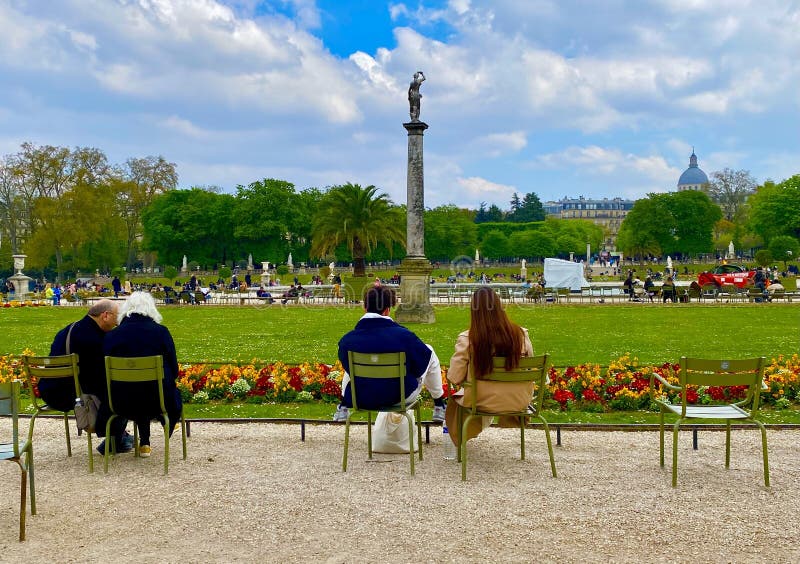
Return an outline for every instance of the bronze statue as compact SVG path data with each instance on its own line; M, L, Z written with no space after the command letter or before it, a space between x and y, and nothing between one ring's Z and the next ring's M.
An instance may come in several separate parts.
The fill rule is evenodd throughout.
M413 79L410 84L408 92L408 98L410 106L410 117L412 122L419 122L421 99L422 96L419 91L422 82L426 80L422 70L414 73Z

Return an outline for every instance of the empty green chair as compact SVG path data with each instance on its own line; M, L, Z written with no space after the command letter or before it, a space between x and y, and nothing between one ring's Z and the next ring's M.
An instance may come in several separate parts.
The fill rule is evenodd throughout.
M672 486L677 487L678 445L679 428L681 424L700 419L723 419L726 425L726 442L725 467L730 468L730 442L731 420L737 420L754 424L761 430L762 440L764 480L765 486L769 486L768 452L766 430L762 422L757 419L765 365L765 357L737 360L713 360L682 357L680 361L679 381L677 385L670 384L660 375L655 373L651 375L650 389L654 399L660 407L659 427L660 431L660 465L664 467L664 413L671 413L680 416L673 426ZM690 388L702 386L747 386L746 397L741 401L716 405L690 405L687 401L687 393ZM680 393L680 403L672 404L664 397L657 397L655 390L655 380L659 381L662 387Z
M108 472L108 462L110 446L114 439L111 433L111 421L120 415L115 411L114 404L113 382L143 383L156 382L159 398L160 416L163 420L164 442L164 474L168 474L170 428L178 422L170 422L164 401L163 380L164 376L162 355L142 357L105 357L106 375L109 393L109 408L112 414L106 425L106 445L104 453L104 472ZM187 458L186 428L184 414L182 410L180 422L181 430L183 460ZM134 423L134 434L135 456L139 457L138 428Z
M407 402L404 381L406 370L405 352L377 353L361 353L349 351L348 356L351 394L353 407L348 410L348 414L345 424L345 435L342 468L346 473L348 456L350 424L351 417L354 412L361 411L367 411L368 437L368 457L372 459L372 413L382 412L391 412L403 414L407 420L409 432L409 452L411 475L415 474L414 437L412 418L406 413L410 409L414 410L417 423L417 446L419 453L419 459L423 460L422 445L421 416L421 401L419 395L413 402ZM359 407L357 378L372 379L395 379L399 380L400 402L394 405L382 406L378 409L368 409Z
M69 411L63 412L40 402L33 392L33 382L48 378L65 379L72 380L74 387L74 399L79 397L83 394L79 382L78 355L74 353L68 355L52 356L30 356L26 355L22 357L23 366L28 380L34 411L30 424L32 429L38 415L58 413L63 415L68 456L72 457L69 423L68 415ZM87 432L89 472L93 472L92 439L92 432Z
M525 428L528 418L535 418L541 421L544 429L553 478L557 475L548 423L541 414L544 394L547 384L547 354L531 357L520 357L519 367L509 370L505 369L505 357L493 357L493 371L480 379L475 378L471 362L468 376L464 383L465 390L472 388L469 404L458 411L459 439L458 451L462 469L462 480L466 480L467 466L467 436L468 425L473 418L488 416L510 416L519 418L521 460L525 460ZM477 409L477 402L479 386L484 381L503 382L507 383L534 382L534 394L529 405L521 411L488 412Z
M27 439L20 437L18 416L20 407L20 392L22 385L21 381L15 380L10 382L0 383L0 415L9 416L11 423L10 442L4 442L8 438L5 423L3 427L3 433L0 437L0 459L15 462L21 470L20 495L19 541L25 541L26 523L26 490L28 482L30 483L31 502L31 515L36 515L34 476L32 439L33 424L30 424Z

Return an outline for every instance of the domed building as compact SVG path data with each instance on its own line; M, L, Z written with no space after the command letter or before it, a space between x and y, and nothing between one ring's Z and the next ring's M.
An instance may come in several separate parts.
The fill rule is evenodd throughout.
M704 171L699 168L696 155L693 151L690 157L689 166L681 175L676 186L678 191L693 190L701 190L704 185L709 183L708 177Z

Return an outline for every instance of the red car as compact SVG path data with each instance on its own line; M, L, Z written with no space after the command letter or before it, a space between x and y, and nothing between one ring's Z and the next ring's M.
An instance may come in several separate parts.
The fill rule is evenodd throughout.
M698 274L698 284L702 285L711 284L718 286L725 284L731 284L741 288L753 285L753 280L756 270L748 270L744 267L732 264L724 264L716 267L710 272L706 271Z

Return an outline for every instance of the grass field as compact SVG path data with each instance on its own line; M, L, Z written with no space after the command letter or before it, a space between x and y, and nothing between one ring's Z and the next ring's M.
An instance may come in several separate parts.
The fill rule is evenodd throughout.
M529 329L536 352L550 352L554 366L563 366L589 362L605 364L628 352L646 363L676 362L680 356L736 357L790 355L800 351L800 307L793 304L705 304L659 305L640 304L572 305L511 305L506 309L513 320ZM164 322L174 336L180 362L258 360L297 363L306 361L331 363L335 360L338 339L354 325L362 314L361 307L313 307L272 305L259 307L179 306L162 307ZM26 348L45 355L56 332L85 313L84 309L68 307L0 308L0 354L19 354ZM433 346L444 364L448 364L458 332L468 328L469 310L466 306L435 307L436 324L410 326L423 340Z

